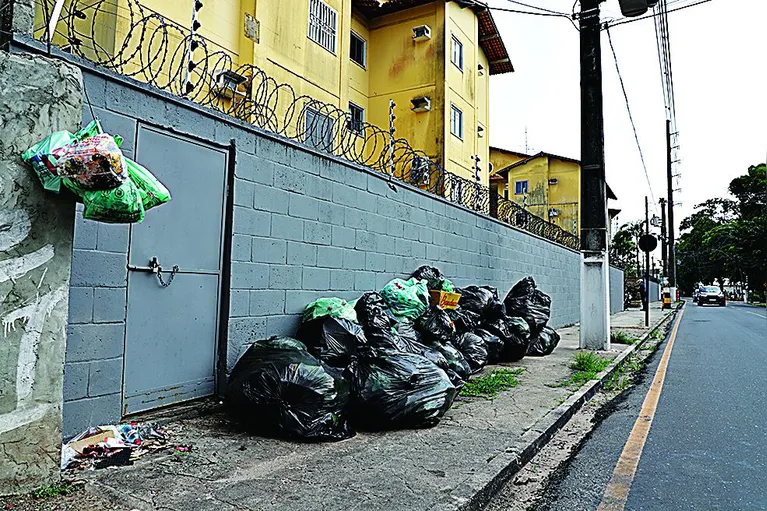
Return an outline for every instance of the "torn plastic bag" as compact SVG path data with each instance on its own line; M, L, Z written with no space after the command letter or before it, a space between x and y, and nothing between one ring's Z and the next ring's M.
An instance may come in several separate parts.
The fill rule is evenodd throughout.
M461 297L459 301L459 306L467 310L472 311L481 315L483 319L488 320L496 319L504 314L504 307L498 296L498 292L496 288L488 286L468 286L460 290Z
M551 306L551 298L546 294L537 289L534 279L530 276L522 279L514 285L507 295L504 301L507 312L510 316L515 316L524 318L528 323L533 336L538 334L547 323L550 318Z
M497 362L501 357L504 347L504 342L496 335L484 329L475 329L474 334L481 338L484 342L488 353L488 362L491 363Z
M426 282L412 278L406 281L399 279L395 279L386 284L381 292L381 294L392 313L397 316L404 316L413 319L419 318L427 308L429 303L429 297L428 288Z
M345 380L310 354L302 343L294 339L284 337L257 341L246 352L236 364L231 375L227 391L227 404L232 413L251 429L262 434L285 436L311 441L342 440L354 435L346 419L345 409L349 396L348 384Z
M354 309L354 306L345 300L338 298L330 297L332 298L321 298L313 302L306 306L303 312L302 319L305 322L311 321L321 317L328 316L335 318L342 318L354 322L358 322L357 314Z
M527 355L532 356L545 356L552 353L560 341L560 335L555 330L546 325L538 335L538 336L532 339L527 351Z
M344 374L351 383L352 397L349 409L355 423L374 430L388 429L432 427L438 423L455 398L456 390L445 372L421 355L383 350L371 350L366 354L355 359Z
M454 292L455 288L452 282L446 278L438 268L431 266L425 265L418 268L411 276L412 277L419 280L425 280L429 290L443 291L448 292Z
M116 188L128 180L127 165L122 153L115 140L110 134L100 133L53 150L49 157L49 161L55 165L58 176L68 178L80 189L89 191L106 190Z
M443 344L451 340L455 334L455 327L447 312L438 306L435 305L430 307L416 320L415 324L422 337L424 343L429 344Z
M455 341L455 346L461 353L471 368L472 372L476 372L482 369L488 362L488 352L483 338L471 332L464 332L457 337Z
M302 323L295 337L306 345L310 352L328 365L340 368L345 368L351 362L351 358L356 355L359 347L368 344L361 326L346 319L328 316L324 316Z
M453 322L457 333L462 333L476 329L481 320L480 314L463 308L459 307L456 309L446 311Z
M125 160L129 179L134 183L138 190L142 200L142 204L145 211L157 206L167 203L171 200L171 195L167 188L153 175L144 167L132 160L126 157Z
M498 336L504 342L504 347L499 359L501 362L512 362L522 359L526 353L530 343L530 329L526 321L522 318L505 316L483 325L485 329Z

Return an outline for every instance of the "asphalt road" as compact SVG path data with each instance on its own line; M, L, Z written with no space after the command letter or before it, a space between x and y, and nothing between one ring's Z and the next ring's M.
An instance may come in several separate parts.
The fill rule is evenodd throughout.
M624 508L631 511L657 510L661 511L690 510L702 511L767 510L767 319L764 309L735 304L724 307L700 307L688 302L670 357L664 385L653 420ZM555 477L537 511L585 511L597 509L644 401L667 341L653 356L636 387L622 396L588 438L577 455Z

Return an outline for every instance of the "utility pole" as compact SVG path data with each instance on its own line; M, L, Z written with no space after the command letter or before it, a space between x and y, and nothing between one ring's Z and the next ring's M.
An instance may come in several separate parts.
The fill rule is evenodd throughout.
M650 288L650 251L645 251L645 272L644 276L645 290L645 302L643 305L645 312L645 327L649 327L649 308L650 298L649 294ZM649 235L649 204L648 197L645 195L645 235Z
M604 133L599 5L602 0L581 0L580 29L581 113L581 263L580 306L580 347L590 349L610 349L609 287L609 267L607 245L607 205L604 160Z
M661 208L661 246L662 268L663 276L668 278L667 267L667 255L668 241L666 231L666 201L664 198L660 198L659 200Z
M675 245L675 236L673 188L672 160L671 129L671 121L666 119L667 164L668 212L668 262L669 288L672 302L676 300L676 268Z

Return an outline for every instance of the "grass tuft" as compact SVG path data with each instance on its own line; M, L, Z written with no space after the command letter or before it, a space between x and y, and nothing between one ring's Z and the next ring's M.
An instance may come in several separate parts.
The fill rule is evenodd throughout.
M611 342L614 343L632 345L636 343L637 339L631 335L625 332L617 330L617 331L611 332Z
M549 386L556 387L567 387L577 389L587 382L596 378L598 373L605 369L610 364L610 360L590 351L584 351L575 353L574 361L569 366L574 370L569 379L560 381Z
M34 498L41 499L64 496L76 492L79 488L75 486L64 483L56 483L50 485L44 486L33 491L32 494Z
M516 377L524 371L524 368L517 368L513 369L505 368L498 368L486 375L473 378L466 382L459 395L466 397L481 397L489 399L494 398L501 391L510 389L519 385L519 382Z

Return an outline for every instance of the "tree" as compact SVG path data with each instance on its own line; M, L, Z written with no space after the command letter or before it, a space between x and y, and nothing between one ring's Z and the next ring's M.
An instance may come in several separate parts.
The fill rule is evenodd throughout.
M618 229L614 235L610 247L610 253L609 257L611 264L624 270L626 276L630 276L635 277L639 275L638 266L638 240L644 232L643 223L638 221L625 224Z

